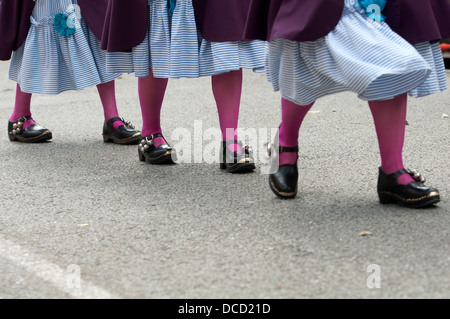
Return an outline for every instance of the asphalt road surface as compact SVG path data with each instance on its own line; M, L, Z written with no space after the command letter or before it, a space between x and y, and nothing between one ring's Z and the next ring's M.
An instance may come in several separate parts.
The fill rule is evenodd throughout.
M308 115L300 131L299 194L295 200L280 200L269 190L264 143L269 142L280 121L279 93L273 92L264 75L245 71L240 122L243 142L251 142L259 163L254 173L233 175L219 169L216 153L218 120L209 78L170 80L162 113L163 133L172 144L183 150L183 161L173 166L154 166L138 161L137 146L124 146L104 143L102 139L103 111L95 87L78 92L68 92L55 96L35 95L32 100L33 118L54 132L51 142L40 144L24 144L8 141L7 122L14 106L15 83L8 79L9 62L0 62L0 119L5 124L0 140L0 298L147 298L217 299L402 298L450 298L450 170L449 161L450 91L419 99L410 99L404 157L406 167L416 169L426 176L428 184L440 189L442 201L431 209L411 209L379 204L376 191L379 157L377 141L369 107L352 93L337 94L319 100ZM140 128L142 124L137 89L137 79L132 75L124 75L116 85L120 115Z

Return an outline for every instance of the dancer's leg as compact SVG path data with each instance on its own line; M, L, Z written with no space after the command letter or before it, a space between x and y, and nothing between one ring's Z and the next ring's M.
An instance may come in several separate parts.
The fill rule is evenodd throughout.
M236 130L238 126L239 113L242 89L242 70L233 71L218 75L212 76L212 88L216 103L218 112L223 141L236 140L238 139ZM231 144L228 146L230 151L240 151L241 149L240 144Z
M168 81L168 79L162 78L155 78L150 69L150 75L144 78L138 78L138 90L143 122L142 135L144 137L158 133L162 133L160 117L161 117L161 110ZM162 137L158 137L153 140L156 147L167 142Z
M407 94L403 94L394 98L394 99L382 101L372 101L368 103L373 116L378 139L381 159L381 169L387 174L392 174L404 168L402 153L404 144L407 106ZM409 174L403 174L398 179L399 184L405 185L414 180Z
M279 130L279 145L287 147L295 147L298 145L299 131L302 123L306 115L314 104L314 103L304 106L298 105L286 99L282 98L281 104L282 114L282 119L281 124ZM297 153L289 152L281 152L279 158L279 165L289 164L292 165L296 163L297 159Z
M10 118L10 122L15 122L19 119L23 117L30 116L31 114L31 102L32 94L23 92L22 91L19 85L17 83L16 90L15 104L13 112ZM23 129L25 129L36 122L31 119L25 122L23 126Z

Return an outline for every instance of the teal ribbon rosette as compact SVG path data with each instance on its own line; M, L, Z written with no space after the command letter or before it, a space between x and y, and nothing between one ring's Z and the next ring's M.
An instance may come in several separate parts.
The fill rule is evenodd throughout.
M54 22L54 26L58 33L63 36L65 37L69 37L73 35L76 31L75 26L72 20L69 19L69 16L63 13L59 13L55 15Z
M381 12L385 9L387 0L358 0L358 4L365 10L366 14L369 18L370 19L378 22L385 21L386 18Z
M168 0L167 3L167 5L169 17L172 17L176 6L176 0Z

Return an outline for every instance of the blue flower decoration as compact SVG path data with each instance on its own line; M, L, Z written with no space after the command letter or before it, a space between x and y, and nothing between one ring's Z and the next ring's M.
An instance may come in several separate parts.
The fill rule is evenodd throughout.
M386 17L382 14L381 13L384 9L386 5L386 0L358 0L359 5L364 9L366 13L369 18L375 21L385 21Z
M172 17L176 6L176 0L168 0L168 3L167 4L169 17Z
M69 20L69 16L63 13L59 13L55 15L54 22L54 26L58 33L63 36L65 37L69 37L73 35L74 34L76 30L74 25L72 21Z

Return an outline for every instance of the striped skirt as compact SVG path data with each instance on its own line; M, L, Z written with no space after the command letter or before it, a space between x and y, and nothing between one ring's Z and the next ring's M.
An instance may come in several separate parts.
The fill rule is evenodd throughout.
M279 91L283 97L299 105L307 105L326 95L346 91L352 91L358 94L359 98L369 101L378 100L386 100L408 92L411 96L418 97L440 92L447 89L447 85L442 55L438 43L423 43L413 46L391 30L386 23L370 22L356 0L345 0L345 8L341 19L335 29L326 36L315 41L307 42L298 42L281 39L276 39L269 44L267 48L266 70L268 79L273 85L274 90Z
M20 86L22 91L29 93L48 94L58 94L64 91L73 90L80 90L113 80L121 75L108 73L106 69L106 52L100 50L100 42L89 29L81 15L75 0L63 0L59 1L49 0L37 0L31 19L31 26L27 37L24 43L13 55L10 66L9 75L10 79L17 82ZM67 15L75 28L75 33L69 37L62 36L54 26L55 14L62 13Z
M154 76L160 78L195 78L215 75L243 68L263 72L265 61L265 42L261 41L243 42L211 42L203 39L197 28L192 4L192 0L177 0L173 15L169 17L167 5L167 0L149 0L149 29L143 42L130 52L108 52L107 57L107 68L110 73L134 73L138 77L145 77L149 75L150 68Z

